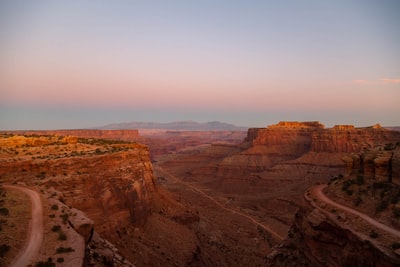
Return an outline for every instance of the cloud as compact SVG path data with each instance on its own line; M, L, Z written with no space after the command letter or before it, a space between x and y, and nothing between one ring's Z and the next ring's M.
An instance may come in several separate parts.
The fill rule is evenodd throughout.
M353 84L362 85L369 84L369 81L365 80L353 80L352 82Z
M354 80L353 79L352 84L359 85L378 85L382 84L387 85L400 84L400 78L396 79L397 78L380 78L382 79L374 80L366 80L360 79Z
M383 78L382 78L381 81L382 82L385 84L400 84L400 79Z

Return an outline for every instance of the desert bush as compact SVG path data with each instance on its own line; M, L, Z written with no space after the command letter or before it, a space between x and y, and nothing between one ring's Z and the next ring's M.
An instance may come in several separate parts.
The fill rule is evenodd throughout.
M61 226L59 225L54 225L51 230L54 232L57 232L61 230Z
M69 216L66 212L65 214L60 215L60 218L62 218L62 221L65 225L67 223Z
M394 207L393 210L393 216L397 218L400 218L400 208L398 207Z
M61 232L60 232L58 236L58 240L62 241L67 240L67 237L65 233Z
M74 250L70 247L64 248L66 247L59 247L56 249L56 253L64 253L73 252Z
M398 242L394 242L391 246L394 250L395 248L395 250L400 248L400 243Z
M374 182L373 184L373 188L377 189L381 189L386 187L386 183L382 182Z
M360 196L359 196L355 199L354 199L353 203L355 206L359 206L362 202L362 200Z
M356 183L359 185L363 185L365 183L364 178L364 176L360 174L360 175L357 176Z
M376 207L376 212L380 212L384 210L388 207L388 202L383 200L381 202L380 201Z
M64 262L64 258L60 257L61 258L57 258L57 262L60 263Z
M53 205L52 205L51 209L54 210L58 210L58 206L59 205L55 204Z
M55 265L56 264L52 262L52 258L51 257L46 261L40 261L35 263L35 267L54 267Z
M377 238L379 235L376 231L372 230L371 229L369 236L372 238Z
M3 207L1 208L0 209L0 215L7 216L9 215L9 210L7 208Z
M0 258L1 258L10 250L10 246L6 244L2 244L0 247Z

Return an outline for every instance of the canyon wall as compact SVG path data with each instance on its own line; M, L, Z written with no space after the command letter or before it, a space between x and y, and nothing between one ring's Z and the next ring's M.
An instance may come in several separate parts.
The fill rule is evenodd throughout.
M275 125L271 125L266 128L250 128L246 140L253 146L263 145L266 146L280 146L280 149L288 149L284 146L290 146L292 151L298 154L304 153L309 151L314 152L345 153L358 152L365 148L370 148L378 144L395 143L400 141L400 132L382 128L379 124L369 127L356 128L352 125L337 125L332 128L326 128L318 122L280 122Z
M66 203L87 213L99 226L107 224L111 225L120 222L136 225L143 225L151 211L152 194L155 189L153 178L153 171L147 146L133 143L125 144L115 144L109 143L99 146L79 142L77 138L69 137L37 137L35 142L31 137L13 136L2 140L2 150L16 154L13 158L1 159L0 172L1 181L34 183L53 187L64 194ZM14 148L16 143L20 148L7 150L7 142Z
M400 132L385 129L378 124L370 127L356 128L351 125L338 125L332 128L313 132L312 137L312 144L311 151L318 152L325 151L323 152L338 153L343 152L345 153L358 152L364 149L371 148L379 144L395 143L400 140Z

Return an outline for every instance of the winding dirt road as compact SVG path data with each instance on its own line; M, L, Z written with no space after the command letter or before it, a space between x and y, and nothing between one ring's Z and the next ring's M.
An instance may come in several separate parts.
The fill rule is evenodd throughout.
M318 185L313 187L309 190L311 194L318 198L320 200L325 203L336 207L347 212L358 216L366 221L372 225L373 225L399 238L400 238L400 231L399 231L384 224L379 222L365 214L346 206L340 204L330 199L323 193L323 189L327 187L327 185Z
M210 196L203 191L193 185L189 183L184 182L177 177L173 175L161 168L161 167L158 166L154 168L163 173L171 178L175 181L187 187L188 187L199 194L200 194L211 201L220 208L229 212L239 215L248 219L254 224L260 227L271 234L273 237L279 241L281 241L285 238L280 235L267 226L263 224L262 224L249 215L246 214L242 212L229 208L226 207L216 200L211 196Z
M43 211L40 196L37 192L23 187L10 185L4 185L4 187L13 190L17 190L22 192L26 194L30 197L31 203L31 213L32 218L29 225L28 235L25 246L16 257L13 261L10 266L13 267L17 267L26 266L36 259L42 243L43 239Z

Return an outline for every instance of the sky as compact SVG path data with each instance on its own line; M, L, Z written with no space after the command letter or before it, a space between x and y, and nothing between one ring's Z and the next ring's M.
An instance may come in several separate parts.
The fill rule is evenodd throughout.
M320 121L328 127L338 124L350 124L364 126L380 123L385 126L400 125L400 0L339 0L335 1L299 0L266 1L246 0L206 0L196 1L180 0L112 1L90 0L76 1L2 0L0 4L0 130L88 128L112 123L136 121L167 122L192 120L201 122L222 121L248 127L262 127L282 121Z

